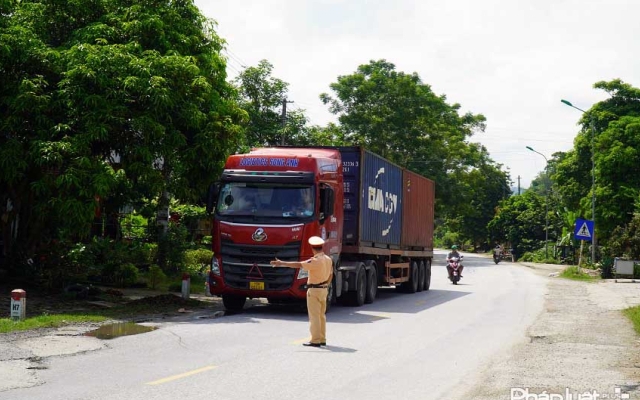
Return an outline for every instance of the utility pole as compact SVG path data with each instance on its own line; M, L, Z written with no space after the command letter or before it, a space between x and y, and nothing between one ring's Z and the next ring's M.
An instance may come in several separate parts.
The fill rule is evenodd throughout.
M293 103L293 101L288 101L286 97L284 99L283 97L282 112L281 118L282 122L282 128L281 145L284 146L285 144L285 131L287 118L287 114L286 107L287 103Z
M522 194L521 193L520 179L521 179L520 175L518 175L518 195Z

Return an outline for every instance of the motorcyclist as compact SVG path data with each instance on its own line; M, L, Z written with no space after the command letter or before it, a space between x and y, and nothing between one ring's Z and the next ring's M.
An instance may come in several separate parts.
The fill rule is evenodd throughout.
M450 280L453 276L453 269L450 267L449 262L451 258L456 257L460 260L461 256L460 254L457 250L457 245L452 245L451 250L448 254L446 259L447 261L447 268L449 275ZM459 277L462 278L462 272L464 267L460 261L459 266Z
M494 259L495 258L500 259L503 253L503 249L501 245L498 242L493 250Z

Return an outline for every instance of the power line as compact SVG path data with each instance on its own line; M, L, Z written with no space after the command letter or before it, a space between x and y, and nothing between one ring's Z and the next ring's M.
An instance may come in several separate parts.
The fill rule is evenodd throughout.
M239 62L239 63L243 68L247 68L247 63L229 49L225 49L226 52L233 57L234 57L235 60Z
M227 67L229 67L235 71L236 71L239 75L241 71L239 70L230 63L227 62Z

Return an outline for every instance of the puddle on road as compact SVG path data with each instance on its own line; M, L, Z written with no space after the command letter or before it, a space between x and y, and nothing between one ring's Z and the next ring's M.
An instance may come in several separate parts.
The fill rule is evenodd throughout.
M137 334L149 332L158 328L154 327L144 326L131 322L124 322L120 323L117 323L105 325L95 330L86 333L85 335L95 337L99 339L112 339L117 337Z

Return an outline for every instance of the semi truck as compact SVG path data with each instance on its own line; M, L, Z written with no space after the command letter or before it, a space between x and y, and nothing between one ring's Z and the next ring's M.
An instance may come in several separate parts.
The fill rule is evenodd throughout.
M334 275L329 287L327 307L334 303L356 306L374 302L379 286L390 286L409 293L429 290L433 255L434 203L435 188L433 181L399 166L361 147L347 146L343 147L288 147L256 148L246 154L231 155L226 161L220 180L211 185L207 210L213 215L212 234L213 257L206 285L207 294L221 296L226 309L237 311L243 308L247 298L266 298L270 302L285 302L305 299L307 273L304 269L274 268L269 263L276 258L286 261L302 261L314 255L308 241L311 236L321 236L325 241L323 250L333 261Z

